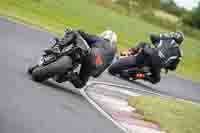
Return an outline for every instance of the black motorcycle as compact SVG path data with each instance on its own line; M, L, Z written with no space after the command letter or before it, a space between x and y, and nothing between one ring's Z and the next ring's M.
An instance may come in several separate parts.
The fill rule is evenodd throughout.
M61 41L58 40L60 39L54 38L55 42L53 46L49 49L44 50L44 52L42 56L39 61L39 63L34 66L33 66L28 69L28 73L32 75L33 80L40 82L42 82L50 78L52 78L56 81L60 83L64 81L61 80L64 79L70 78L69 74L75 71L79 66L81 62L81 61L89 52L90 48L87 43L83 38L79 38L81 43L76 43L78 44L73 43L69 44L68 45L63 47L61 51L56 50Z
M116 69L121 68L121 63L117 62L121 59L123 60L123 58L130 56L138 56L136 55L141 54L142 50L141 48L141 51L135 52L134 54L129 51L125 51L121 52L119 56L120 56L119 59L114 62L113 63L109 68L108 71L111 75L113 75L126 79L130 80L134 80L143 79L145 75L151 75L150 68L149 66L137 66L127 69L124 70L119 72L120 71L116 72Z
M139 67L135 67L124 70L118 73L113 74L112 72L112 68L115 67L121 67L116 63L114 63L114 65L113 63L109 69L109 73L116 76L126 79L130 80L134 80L143 79L145 75L151 75L150 69L151 68L147 66Z
M126 69L121 71L117 71L116 73L116 70L122 67L120 62L119 60L123 60L123 58L130 56L135 56L135 59L137 55L138 57L138 54L144 54L144 52L142 48L139 49L141 50L137 50L139 51L133 53L129 51L127 52L128 51L124 52L121 52L120 55L119 59L114 62L112 64L109 68L108 71L111 75L117 76L128 80L144 80L145 76L150 76L152 74L151 72L151 68L150 66L142 65L144 66L139 65L141 66L135 66L131 68ZM160 70L164 70L164 73L167 74L169 70L170 69L164 67ZM169 62L166 62L166 67L168 63Z

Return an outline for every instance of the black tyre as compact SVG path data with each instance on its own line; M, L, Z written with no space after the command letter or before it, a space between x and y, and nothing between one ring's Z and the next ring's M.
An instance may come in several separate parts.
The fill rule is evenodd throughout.
M118 63L113 64L109 67L108 71L111 75L120 77L124 79L129 79L131 75L130 74L127 70L127 68L123 66L120 62L116 62Z
M130 57L126 57L119 60L113 64L109 67L108 72L112 75L120 74L124 71L133 67L137 67L136 63L136 59L135 56L128 56Z
M32 75L33 70L37 68L38 66L39 65L36 65L29 67L27 73L28 71L28 74Z
M120 61L117 62L113 64L108 68L108 72L112 75L115 75L120 73L121 71L121 67L122 65Z
M72 68L72 62L71 58L67 56L64 56L57 60L57 61L45 66L40 66L36 68L33 70L32 75L33 80L37 81L38 82L42 82L52 77L57 74L61 74L66 72L68 69Z

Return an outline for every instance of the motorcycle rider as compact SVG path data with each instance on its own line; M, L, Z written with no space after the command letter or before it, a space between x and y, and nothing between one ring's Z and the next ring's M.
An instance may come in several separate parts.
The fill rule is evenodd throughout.
M111 64L117 50L117 34L111 30L107 30L105 31L101 34L99 36L90 34L80 30L67 29L64 36L60 42L58 46L51 49L54 53L55 52L59 53L62 49L63 48L70 43L84 43L81 41L84 41L89 45L90 49L88 54L84 57L83 58L81 62L81 68L79 72L80 73L74 72L73 72L69 74L64 77L61 77L56 80L59 82L70 81L76 88L80 88L84 87L89 79L90 76L96 77L100 76L103 71Z
M129 54L132 54L129 56L121 59L109 68L109 72L113 75L117 74L121 74L122 77L126 77L131 74L131 68L134 68L135 66L139 67L148 66L150 67L150 75L146 75L136 74L135 78L139 79L143 79L155 84L159 82L161 78L160 73L162 68L166 69L167 70L176 70L177 66L181 60L182 54L181 49L180 51L180 46L184 40L184 34L181 32L174 32L170 33L166 33L158 35L154 34L150 34L150 39L152 43L155 47L153 48L147 43L143 42L134 48L129 49ZM136 52L138 54L135 56Z

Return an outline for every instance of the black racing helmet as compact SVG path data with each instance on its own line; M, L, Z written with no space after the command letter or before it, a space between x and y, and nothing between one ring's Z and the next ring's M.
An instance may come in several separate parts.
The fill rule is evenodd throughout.
M173 36L175 41L176 41L176 44L177 42L180 46L184 40L184 33L179 31L177 32L175 32Z

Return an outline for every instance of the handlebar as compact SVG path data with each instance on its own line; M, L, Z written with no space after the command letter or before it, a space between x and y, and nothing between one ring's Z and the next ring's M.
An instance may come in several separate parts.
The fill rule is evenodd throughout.
M80 36L77 38L77 41L76 46L85 51L90 51L90 48L87 42Z

